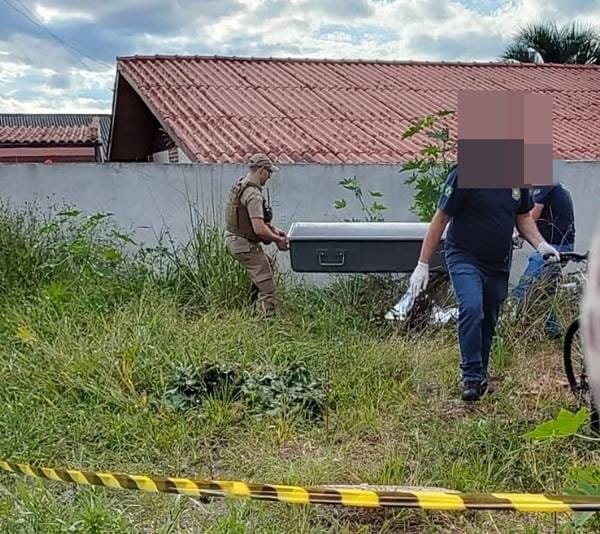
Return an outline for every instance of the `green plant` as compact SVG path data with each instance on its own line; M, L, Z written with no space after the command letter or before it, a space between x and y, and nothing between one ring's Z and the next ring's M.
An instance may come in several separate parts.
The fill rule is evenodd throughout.
M249 302L251 282L247 273L230 255L226 248L222 229L217 226L211 226L199 221L193 231L192 238L186 245L159 250L158 255L166 255L168 261L165 269L168 282L185 305L204 310L211 307L219 307L225 309L233 309L241 307Z
M384 196L380 191L374 190L369 190L368 195L373 200L371 204L367 202L360 183L355 176L345 178L339 182L340 186L353 194L361 209L367 222L378 222L383 221L383 212L388 208L377 200ZM348 207L347 201L343 198L335 200L333 205L335 209L341 210Z
M531 50L540 55L544 62L548 63L575 64L600 64L600 33L596 27L573 22L558 26L556 22L545 22L528 25L520 28L512 43L508 45L501 57L505 59L514 59L520 62L531 63L535 61L535 54L530 54Z
M457 343L454 333L428 329L424 335L387 330L364 318L387 297L387 289L353 277L340 277L340 283L327 288L295 282L281 285L282 313L269 323L249 316L246 309L226 308L216 301L203 301L201 313L190 314L185 306L191 292L179 274L181 248L124 255L122 262L101 263L101 271L76 268L74 258L59 263L40 281L34 267L48 257L30 251L68 250L68 246L49 242L25 212L17 209L6 220L4 238L27 244L22 250L0 250L7 281L0 298L0 458L43 465L118 472L301 485L374 484L442 487L473 492L509 491L555 493L591 479L571 470L600 465L600 451L594 442L578 437L534 444L521 438L534 420L542 420L566 402L555 347L519 329L503 337L511 354L501 370L491 367L499 388L474 410L457 402ZM0 532L210 532L214 533L292 531L304 534L320 532L572 532L570 515L423 512L419 510L388 511L329 507L291 506L252 501L212 501L207 505L189 497L42 482L0 471ZM190 385L197 391L212 391L189 409L172 409L164 395L177 376L175 361L197 370L212 365L250 375L258 382L252 411L243 397L234 398L232 388L209 385L228 383L216 369L212 379ZM323 422L308 423L303 400L322 399L325 391ZM121 249L123 241L107 232L107 246ZM303 367L310 376L293 377L292 364ZM261 407L273 406L275 415L265 417ZM210 275L218 276L218 257ZM297 384L289 392L280 384ZM593 519L585 527L598 530Z
M177 409L186 409L200 406L207 398L212 397L226 396L233 400L240 396L242 377L236 368L221 364L209 363L198 368L190 365L176 367L175 376L165 394L166 398L170 405Z
M418 155L403 164L401 170L405 172L410 172L411 176L404 182L414 186L415 192L414 202L410 209L414 213L424 222L429 222L434 215L444 182L453 164L450 158L455 149L455 141L451 138L449 128L446 119L454 111L442 110L417 120L402 134L402 139L409 139L418 135L425 138L425 142Z
M320 418L323 414L326 403L326 391L325 384L321 379L315 378L309 369L303 365L293 364L282 370L259 375L251 373L247 375L242 386L242 391L251 412L261 415L276 416L300 413L310 418Z
M208 363L199 367L190 366L178 367L174 378L165 394L168 401L174 408L185 409L202 406L207 399L218 397L224 397L230 400L241 400L250 414L258 415L277 416L301 413L310 418L317 418L322 415L326 402L325 384L322 380L314 378L310 370L304 366L293 363L281 369L266 371L256 369L240 371L239 368L221 364Z
M594 442L600 442L600 438L592 438L579 433L582 427L590 421L590 411L586 408L581 408L575 413L561 409L555 418L540 424L530 432L526 433L525 437L535 440L547 440L574 437ZM578 495L600 495L600 470L594 465L593 467L584 469L572 468L570 475L571 485L565 492ZM582 513L576 515L575 524L579 528L592 519L595 513Z

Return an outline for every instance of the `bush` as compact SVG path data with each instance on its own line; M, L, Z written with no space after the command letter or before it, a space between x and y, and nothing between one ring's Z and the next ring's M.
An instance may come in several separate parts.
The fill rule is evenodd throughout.
M15 210L5 203L0 205L0 295L16 290L33 294L42 288L48 298L61 300L70 285L83 281L122 275L127 271L131 274L133 263L126 260L125 243L135 244L129 236L119 231L110 219L111 214L98 213L85 216L77 209L64 209L53 216L43 215L33 206Z

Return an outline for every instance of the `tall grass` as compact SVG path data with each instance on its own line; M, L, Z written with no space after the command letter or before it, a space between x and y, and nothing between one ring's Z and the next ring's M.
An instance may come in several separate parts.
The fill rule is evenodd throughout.
M171 263L171 268L167 277L167 283L171 285L180 299L187 305L201 310L205 310L210 308L231 310L248 304L250 300L250 279L247 273L231 256L226 249L222 229L216 226L209 226L205 224L201 224L195 227L189 244L176 248L168 254L168 258Z
M69 209L53 216L3 206L0 222L0 458L90 469L299 484L348 484L433 485L469 491L557 491L569 483L569 466L599 463L598 450L584 442L567 440L549 445L526 442L521 435L569 401L554 369L559 357L552 344L529 340L527 331L502 330L503 342L496 348L494 373L501 378L499 389L475 408L457 402L458 351L453 328L410 335L371 320L397 298L396 281L375 277L347 277L327 288L304 287L285 279L281 280L282 313L271 323L252 316L248 301L250 281L225 249L219 229L199 226L191 243L181 248L140 249L103 214L88 215ZM0 532L284 532L547 532L555 528L555 519L547 516L360 511L241 502L198 502L190 499L42 483L0 473ZM237 398L225 395L209 399L201 409L175 410L166 396L180 366L201 367L215 362L266 373L300 363L327 385L328 411L318 422L284 413L258 419L242 409ZM556 523L569 533L569 518L561 516Z

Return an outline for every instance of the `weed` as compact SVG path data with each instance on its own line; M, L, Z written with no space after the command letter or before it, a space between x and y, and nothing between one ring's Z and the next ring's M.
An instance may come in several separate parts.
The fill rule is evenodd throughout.
M221 234L215 229L199 229L197 242L182 250L175 247L140 250L113 226L110 217L94 218L72 210L53 217L5 208L0 215L0 430L0 457L46 465L87 468L94 470L294 484L341 484L432 485L471 491L559 491L586 483L570 467L586 468L600 463L597 443L579 438L537 443L522 436L557 413L570 400L561 382L559 348L536 334L540 318L503 320L492 372L502 365L500 387L475 408L457 401L458 352L455 331L441 330L406 333L378 325L372 318L394 302L396 280L344 277L331 287L317 288L281 281L282 314L268 323L253 317L246 305L250 285L224 250ZM398 513L213 500L205 504L183 497L76 487L0 474L0 531L11 532L359 532L544 532L571 528L571 518L518 514L450 514L405 510Z

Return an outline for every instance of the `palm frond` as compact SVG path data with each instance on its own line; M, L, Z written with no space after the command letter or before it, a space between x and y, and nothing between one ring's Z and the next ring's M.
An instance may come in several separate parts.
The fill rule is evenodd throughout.
M517 32L512 43L507 46L501 57L505 59L515 59L522 62L533 62L532 54L528 53L530 48L540 54L546 63L600 64L600 33L594 26L573 22L559 27L555 22L546 22L531 24L520 28Z

